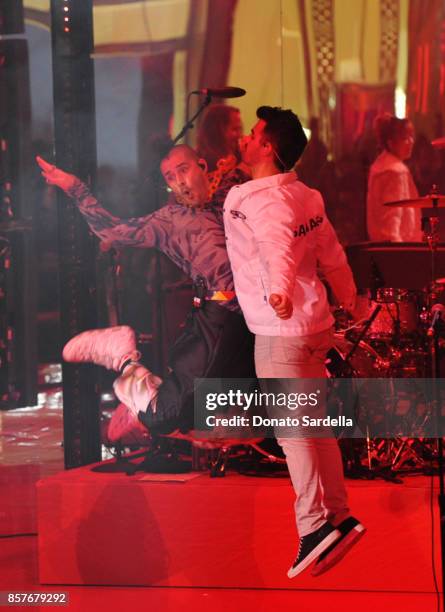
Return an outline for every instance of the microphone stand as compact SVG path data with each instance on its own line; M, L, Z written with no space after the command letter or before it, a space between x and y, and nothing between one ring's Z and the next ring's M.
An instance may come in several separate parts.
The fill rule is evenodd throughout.
M192 129L194 126L194 122L197 118L210 103L212 99L211 93L208 93L195 114L189 119L188 119L186 123L178 134L173 140L173 144L175 144L184 137L188 130ZM187 96L190 97L191 93Z

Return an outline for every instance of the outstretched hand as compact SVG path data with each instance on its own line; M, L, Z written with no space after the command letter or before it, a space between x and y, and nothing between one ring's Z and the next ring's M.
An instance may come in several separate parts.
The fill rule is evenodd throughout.
M39 156L36 156L36 160L42 171L42 175L48 184L57 186L65 191L66 191L72 188L78 180L77 177L64 171L49 163Z
M286 295L276 294L271 294L269 298L269 303L274 309L277 316L282 319L288 319L291 317L293 310L293 306L291 301Z

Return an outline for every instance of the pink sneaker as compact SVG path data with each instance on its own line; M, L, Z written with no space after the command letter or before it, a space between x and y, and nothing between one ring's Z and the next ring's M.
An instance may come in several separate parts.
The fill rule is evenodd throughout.
M66 344L63 350L63 359L68 362L91 362L116 371L120 370L125 361L130 359L136 361L140 358L140 354L136 349L135 331L128 326L117 326L113 327L86 331L75 336Z
M114 411L110 420L108 427L107 435L109 442L115 442L120 441L123 445L144 444L151 438L148 429L141 423L137 417L125 404L121 403Z

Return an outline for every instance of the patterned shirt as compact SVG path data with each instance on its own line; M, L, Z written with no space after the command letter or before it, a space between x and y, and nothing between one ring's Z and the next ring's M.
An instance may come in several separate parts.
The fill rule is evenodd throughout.
M156 248L164 253L188 276L199 285L203 280L208 291L234 291L233 277L226 249L222 211L222 204L228 192L232 186L246 181L248 177L240 171L235 171L223 179L211 202L202 209L188 208L177 203L173 197L165 206L148 215L123 219L115 216L103 208L84 183L79 180L67 194L76 201L79 210L91 229L100 239L117 248L125 246L144 248ZM229 301L220 303L231 310L239 310L238 301L234 298Z

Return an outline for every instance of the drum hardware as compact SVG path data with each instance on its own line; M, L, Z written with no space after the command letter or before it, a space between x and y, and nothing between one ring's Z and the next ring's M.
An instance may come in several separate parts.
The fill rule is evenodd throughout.
M352 341L352 345L348 352L344 358L344 369L340 376L341 377L349 377L352 373L350 361L355 352L371 326L373 322L381 310L381 306L377 305L369 318L365 322L362 329L359 333L357 338Z
M403 482L397 475L392 466L386 464L381 455L383 452L386 457L389 453L389 448L391 441L386 439L381 440L380 444L373 438L371 438L369 427L368 425L366 428L366 438L367 468L368 479L371 475L372 478L380 477L384 480L392 482L395 484L402 484Z
M328 353L327 369L331 378L367 378L378 379L387 376L388 366L389 361L377 352L376 348L367 343L362 337L363 329L359 337L353 341L348 334L335 334L334 348ZM396 483L402 482L392 470L390 465L383 465L380 457L381 449L377 449L376 441L367 421L361 429L365 432L365 439L342 437L342 431L338 436L344 464L345 475L351 478L371 479L380 478ZM328 409L331 416L345 415L352 418L360 426L360 415L362 408L350 393L354 393L353 389L346 388L341 395L333 385L332 389L337 392L331 395L331 400ZM385 363L386 369L382 371L382 363ZM366 421L373 417L368 413Z
M430 468L431 461L434 456L431 447L431 440L423 437L425 432L432 417L432 413L428 406L428 402L423 404L423 411L419 411L419 398L410 394L405 403L407 402L406 410L404 416L405 424L409 424L410 437L402 436L397 436L392 439L387 441L388 451L386 461L389 461L392 470L400 473L402 471L424 471Z
M391 480L395 479L397 474L409 472L424 472L430 468L431 458L433 455L428 445L428 441L415 438L402 438L380 439L370 437L370 443L366 448L367 453L366 458L369 472L374 472L376 465L382 471L385 476L389 475ZM399 479L395 482L402 482Z
M430 217L424 218L422 220L422 228L424 232L424 238L428 245L431 253L431 282L435 282L434 281L436 274L436 257L437 247L440 239L438 230L439 222L439 217L435 214L431 213ZM427 218L429 225L429 228L425 222Z
M431 447L432 442L430 440L415 438L400 438L393 442L399 445L395 447L394 457L392 461L392 470L400 472L405 464L410 461L413 461L422 471L429 470L431 465L431 460L437 455ZM409 466L407 466L408 471L413 469Z
M442 405L438 383L434 382L433 391L432 409L429 414L429 418L434 417L435 421L437 442L437 453L440 491L438 499L440 516L441 532L442 572L442 578L445 579L445 561L444 557L445 547L445 493L443 451L443 438L441 434ZM429 300L431 318L431 322L427 332L431 377L436 382L440 379L441 338L443 330L442 318L445 308L443 304L443 296L436 295L434 300L431 296ZM435 282L435 277L439 219L437 215L430 215L430 233L426 237L431 253L431 287ZM434 209L445 206L445 198L437 193L437 189L434 184L430 197Z
M344 415L353 419L365 434L364 439L353 439L343 438L340 431L339 439L346 475L352 478L363 478L368 479L381 478L397 483L401 482L396 473L403 471L423 469L427 467L424 457L430 452L423 442L416 440L416 445L400 437L389 438L388 434L401 419L409 419L410 429L422 431L422 422L416 425L416 418L429 419L429 413L420 417L413 411L416 404L410 403L401 410L399 397L384 385L379 393L375 388L375 382L369 387L368 402L366 396L366 381L361 385L363 401L355 402L348 390L341 392L337 390L329 408L333 416ZM335 349L329 355L327 367L332 378L348 376L353 378L388 379L400 377L418 377L418 372L426 370L427 353L424 347L415 347L411 338L403 338L398 348L381 338L377 340L366 336L358 342L353 340L350 333L335 334ZM386 408L384 415L388 419L382 421L382 402ZM343 363L348 358L348 364Z
M400 206L420 208L432 207L433 211L423 223L424 239L428 246L429 261L425 262L429 273L422 286L411 280L405 269L398 277L396 272L398 263L392 260L390 269L383 268L386 277L391 276L392 287L385 286L381 272L376 266L373 256L368 264L367 279L362 280L362 289L368 288L368 299L363 304L363 314L371 313L377 304L381 309L359 337L358 348L352 348L352 360L347 354L351 349L343 350L344 362L340 376L348 375L347 364L350 360L349 375L355 377L410 378L432 378L438 370L439 353L444 354L445 338L440 338L437 328L438 311L445 316L445 307L433 308L436 303L445 304L445 279L436 279L436 264L438 256L438 223L437 208L445 207L445 198L434 189L427 197L388 203L387 206ZM374 477L373 471L377 469L379 476L410 469L426 469L431 458L442 453L432 451L432 441L425 438L406 437L378 438L378 429L373 422L373 410L378 411L378 406L373 404L371 387L370 402L365 401L365 409L370 411L362 428L366 436L365 441L341 440L343 457L354 473L363 476L362 465L366 465L364 477ZM391 406L391 397L384 400L389 419L405 419L405 431L421 432L424 425L432 426L435 411L428 404L424 414L418 415L412 406L404 417L399 414L397 405ZM348 330L344 334L343 342L353 340L353 332ZM367 363L359 363L365 345L367 349ZM413 247L411 252L424 251L424 247ZM436 337L436 345L433 346L432 328ZM445 510L445 495L442 506ZM363 410L364 406L359 406L359 411ZM404 285L399 284L402 277Z
M393 431L402 418L411 418L412 407L417 405L412 403L412 397L408 401L408 409L403 417L400 413L399 404L400 400L395 388L391 385L391 395L384 398L384 403L388 406L384 413L384 419L379 422L373 419L372 409L366 416L366 456L368 472L389 481L399 484L403 481L397 476L402 470L402 466L408 461L412 461L408 471L423 469L426 464L423 458L424 452L422 447L412 445L413 440L398 436L388 437L389 432ZM429 416L424 414L423 421L427 420ZM410 426L414 431L414 423ZM376 416L379 416L380 406ZM423 427L424 422L418 426ZM390 379L392 374L388 373Z
M408 420L409 425L408 430L413 432L411 438L395 437L391 439L385 439L380 442L380 451L373 454L373 459L389 469L393 472L426 470L428 465L424 458L431 455L428 440L415 438L417 432L424 432L426 423L432 419L431 410L427 410L423 415L417 415L412 406L407 412L404 418ZM383 353L385 357L381 359L383 369L385 362L389 365L383 375L390 378L427 378L430 374L430 360L426 332L426 324L422 334L419 330L417 338L407 336L403 336L396 341L393 337L388 345L384 340L367 339L379 354ZM376 435L376 432L371 432L371 437ZM386 344L386 354L383 352ZM389 411L395 413L395 408ZM415 401L413 406L417 405Z
M439 218L435 211L439 208L445 207L445 197L437 192L437 186L433 184L430 194L416 198L387 202L383 205L390 207L432 208L433 212L428 216L422 218L422 230L424 234L424 240L428 245L431 252L431 280L434 281L435 275L435 254L439 241L439 235L438 230L439 222ZM430 224L428 228L426 221Z
M431 350L431 341L436 330L439 336L443 330L441 318L445 311L445 306L437 303L430 305L440 297L444 297L443 288L437 281L427 286L422 295L424 303L419 314L419 322L422 327L416 340L405 337L400 346L393 342L390 348L391 360L391 367L388 375L393 377L414 378L430 378L433 374L433 354ZM432 457L438 454L431 451L431 440L416 436L416 430L422 435L425 427L434 418L434 412L431 407L422 414L417 415L410 410L405 418L410 418L410 429L413 437L409 438L396 437L388 442L388 458L392 455L391 468L395 471L419 469L424 471L429 468Z
M426 306L422 305L419 320L424 327L420 340L422 351L425 346L425 352L428 356L430 378L433 379L433 400L429 405L430 409L424 414L424 420L435 419L436 429L436 441L440 491L438 499L440 516L441 534L442 569L442 579L445 580L445 494L443 452L443 439L440 427L442 419L442 404L438 385L434 383L440 376L441 337L442 333L441 317L445 312L444 301L431 290L426 292ZM386 206L393 206L419 208L433 207L433 212L422 220L422 228L424 235L424 240L428 245L430 253L431 288L434 287L436 275L436 255L438 250L439 236L438 230L439 220L437 209L445 206L445 196L438 194L434 186L432 191L428 196L407 200L386 203ZM396 438L392 440L383 442L383 448L388 457L393 454L390 470L400 469L405 462L412 460L420 467L425 467L424 453L429 452L430 458L434 456L427 440ZM372 463L372 449L370 435L367 439L367 448L368 468ZM400 342L400 335L403 331L395 325L392 341ZM445 139L438 139L434 144L439 148L445 147ZM399 323L401 318L396 306L396 319ZM398 299L395 304L401 304Z
M378 478L397 484L402 484L403 482L399 477L397 472L389 462L385 461L385 457L390 453L389 445L393 440L383 440L383 447L372 437L368 427L366 430L365 447L362 440L354 439L341 439L340 446L344 463L345 476L354 479L361 479L372 480ZM366 464L364 464L363 457L364 449L366 453ZM349 458L345 462L345 456Z

